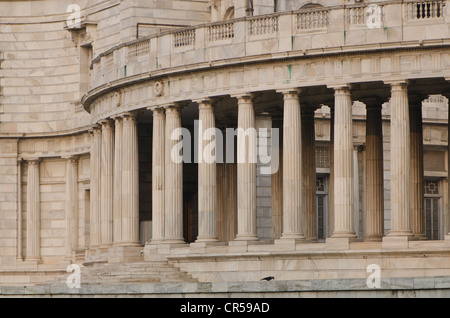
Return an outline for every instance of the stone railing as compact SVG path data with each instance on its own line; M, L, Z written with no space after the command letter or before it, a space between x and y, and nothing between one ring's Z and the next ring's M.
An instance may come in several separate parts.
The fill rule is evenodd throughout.
M211 42L226 40L234 38L235 34L234 29L234 23L232 22L226 22L228 23L215 24L208 27L208 41Z
M406 16L408 20L418 20L438 18L443 18L445 11L446 1L439 0L441 1L417 1L406 3Z
M203 65L228 65L228 61L251 60L255 61L285 56L287 53L305 55L323 52L342 52L348 50L387 47L391 48L409 46L434 45L450 41L450 16L447 12L450 6L446 1L399 1L352 5L284 12L201 25L166 32L119 45L96 57L91 64L91 89L128 77L136 76L140 74L164 74L171 70L177 71L191 69Z
M279 20L278 16L267 16L263 17L260 17L249 20L249 24L250 35L263 35L277 33L279 28Z
M128 57L132 59L135 58L146 55L150 52L150 40L144 40L127 46L128 48Z
M329 23L329 9L324 9L322 10L317 10L306 12L301 12L297 14L297 30L323 29L328 27Z
M190 29L192 30L185 30L177 32L173 34L173 45L176 49L177 48L194 45L195 41L195 29Z

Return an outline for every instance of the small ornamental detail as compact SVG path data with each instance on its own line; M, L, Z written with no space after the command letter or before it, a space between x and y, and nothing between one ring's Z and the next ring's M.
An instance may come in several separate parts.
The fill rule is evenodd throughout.
M157 97L160 97L164 95L164 85L163 81L156 81L154 85L154 91Z
M122 102L122 95L121 91L115 91L114 96L114 100L116 107L120 107Z

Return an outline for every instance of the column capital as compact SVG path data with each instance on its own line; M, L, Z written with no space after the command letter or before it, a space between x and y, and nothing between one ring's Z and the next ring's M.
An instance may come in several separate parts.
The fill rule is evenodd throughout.
M121 113L122 120L125 121L137 121L137 119L138 115L136 113L132 112L127 112L122 114Z
M201 98L192 100L192 102L196 103L200 105L201 104L206 104L213 105L215 103L215 99L208 97L204 98Z
M80 156L78 155L69 155L65 156L61 156L62 159L66 160L70 163L78 163L78 162L80 158Z
M94 124L90 126L89 133L95 133L97 131L101 130L101 125L99 124Z
M114 124L114 120L110 119L104 119L100 121L99 120L99 124L100 124L102 128L106 126L112 127Z
M290 88L288 89L283 89L277 90L277 93L280 93L284 95L294 95L294 94L298 95L303 91L299 88Z
M27 158L23 159L26 160L29 165L39 165L42 160L42 158L38 158L36 157L34 158Z
M352 88L352 84L348 83L343 83L345 84L340 84L328 85L327 87L330 89L334 89L336 93L336 91L350 91Z
M154 117L163 116L165 115L165 109L160 107L156 107L158 108L154 108L148 109L152 111Z
M385 101L381 98L377 97L367 97L363 98L359 98L358 101L364 103L367 111L373 110L374 111L378 110L382 110L382 105L383 105Z
M248 92L249 93L244 93L240 94L230 95L232 98L236 98L238 100L238 104L240 102L254 102L255 97L256 99L256 95L257 94Z
M395 89L400 90L407 89L407 88L409 84L409 80L395 80L393 81L384 81L385 84L390 85L393 90Z

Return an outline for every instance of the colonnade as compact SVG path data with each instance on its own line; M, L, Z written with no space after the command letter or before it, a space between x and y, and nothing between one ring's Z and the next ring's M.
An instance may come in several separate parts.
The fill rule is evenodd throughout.
M139 245L139 160L137 114L125 113L101 121L91 129L91 155L90 248ZM280 240L308 241L317 239L315 208L314 113L304 113L300 88L278 91L283 95L284 111L281 171L272 187L278 187L281 192L282 233ZM389 82L391 89L390 159L391 227L388 237L424 238L423 205L423 164L421 104L409 99L407 82ZM152 244L173 244L184 243L183 232L183 163L172 159L172 153L181 140L181 135L173 138L172 133L181 126L180 107L176 104L148 108L153 112L152 191ZM331 148L331 238L356 239L354 219L354 158L352 100L351 86L333 86L335 98L332 116ZM383 101L375 98L362 100L367 106L366 147L366 240L381 240L384 236L384 212L383 143L381 107ZM238 158L246 158L237 162L237 231L234 241L258 242L256 204L256 163L249 148L257 146L250 142L248 147L238 147ZM206 160L203 154L206 146L203 140L199 140L198 187L198 243L218 243L218 193L216 161ZM28 165L26 260L40 259L39 234L39 159L29 159ZM66 253L67 259L76 248L77 236L77 156L67 157L66 208L67 212ZM236 95L238 110L238 140L245 140L245 131L255 128L254 94ZM203 131L216 127L214 99L209 98L196 100ZM207 145L215 147L215 138Z

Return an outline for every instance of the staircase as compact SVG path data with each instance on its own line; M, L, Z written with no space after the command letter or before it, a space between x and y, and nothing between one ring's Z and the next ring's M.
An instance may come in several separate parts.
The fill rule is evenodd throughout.
M117 285L130 284L153 283L194 283L198 281L189 275L189 274L182 272L171 265L166 261L152 261L148 262L120 263L98 263L87 266L81 267L81 285ZM50 285L66 285L66 281L68 274Z

